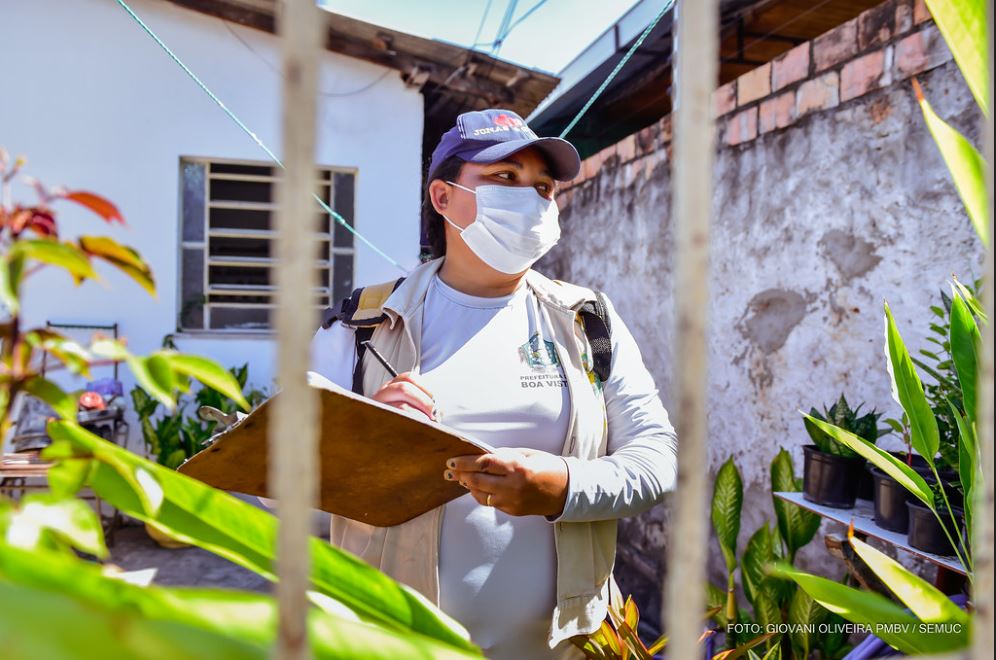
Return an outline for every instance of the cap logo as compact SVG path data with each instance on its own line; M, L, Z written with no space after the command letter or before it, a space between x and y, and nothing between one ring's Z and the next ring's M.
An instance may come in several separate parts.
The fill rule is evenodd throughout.
M522 126L524 122L518 118L512 117L503 113L494 119L494 125L503 126L510 128L517 128Z
M524 121L518 118L502 113L495 118L492 126L475 129L472 134L475 136L487 135L511 130L524 131L529 130Z

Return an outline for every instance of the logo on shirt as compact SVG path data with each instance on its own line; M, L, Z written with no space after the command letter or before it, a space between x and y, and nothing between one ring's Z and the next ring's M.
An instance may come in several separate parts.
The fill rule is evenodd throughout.
M520 375L520 384L522 388L538 388L557 387L562 388L567 386L567 382L560 370L559 363L554 343L541 339L537 331L530 339L518 348L521 360L528 365L533 373L528 375Z
M539 333L535 332L530 339L519 347L520 358L533 370L547 370L552 367L556 367L559 363L554 343L546 340L541 340Z

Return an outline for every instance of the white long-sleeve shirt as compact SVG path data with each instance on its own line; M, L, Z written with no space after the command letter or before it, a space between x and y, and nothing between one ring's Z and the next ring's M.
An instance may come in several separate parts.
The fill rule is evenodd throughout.
M611 326L612 361L610 377L603 387L607 407L609 431L607 455L591 462L572 457L565 457L570 473L567 502L561 515L550 522L572 522L629 517L643 512L661 501L664 493L673 489L676 475L677 439L653 378L644 365L641 352L628 328L616 311L610 298L605 295ZM351 388L356 355L353 328L334 322L328 329L319 329L312 341L312 369L347 389Z

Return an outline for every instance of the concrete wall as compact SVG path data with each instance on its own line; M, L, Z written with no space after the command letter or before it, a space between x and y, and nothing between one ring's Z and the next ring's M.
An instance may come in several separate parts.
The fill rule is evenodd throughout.
M768 466L781 446L792 452L799 477L802 471L802 446L809 441L797 410L832 402L843 390L849 399L898 417L899 405L892 401L883 345L883 299L889 302L908 345L923 348L931 319L929 309L954 273L967 282L981 275L983 252L918 109L908 75L897 72L893 46L905 38L894 24L889 38L865 49L856 45L829 71L840 80L840 70L872 49L889 50L889 65L863 93L843 102L837 87L827 108L811 106L784 123L762 132L756 128L766 96L807 95L807 82L828 76L811 61L792 87L739 97L722 108L730 89L717 90L718 138L712 235L709 454L713 472L731 455L744 475L745 495L739 548L765 520L773 521ZM637 339L669 410L676 418L673 365L674 359L673 224L670 215L670 123L667 119L587 160L581 176L561 199L563 240L536 268L556 277L606 290ZM620 525L619 577L622 589L638 593L642 611L656 619L663 549L668 522L666 506ZM945 46L930 36L935 29L928 21L914 26L911 13L904 30L925 31L919 79L936 110L978 144L980 114ZM842 567L828 560L819 536L801 557L813 569L838 575ZM709 546L712 580L719 584L725 572L714 537ZM743 112L755 112L755 130L748 138L741 128ZM901 17L911 3L885 3Z
M46 320L85 323L119 322L132 350L145 353L158 347L165 333L175 332L177 314L179 161L182 156L266 161L266 156L159 48L116 3L105 0L49 0L43 3L5 3L0 21L0 61L4 62L5 101L0 104L0 143L12 154L28 157L27 173L49 184L95 191L116 203L128 222L127 228L105 227L97 218L66 202L56 207L66 237L79 233L107 234L138 249L151 266L158 282L158 299L152 299L130 281L104 268L106 285L88 283L77 289L62 275L42 273L28 286L27 322L38 325ZM354 95L332 95L364 88L387 72L383 67L327 52L321 55L319 121L316 159L319 164L357 168L356 228L407 268L418 264L422 96L390 71L371 88ZM274 36L234 25L160 1L135 0L132 7L229 107L277 153L281 154L279 46ZM228 366L251 361L250 380L263 386L272 380L274 352L270 339L247 336L180 335L176 341L181 350L207 355ZM396 277L399 270L358 242L354 282L376 282ZM25 202L34 201L33 191L19 185L14 193ZM230 32L234 29L252 50Z

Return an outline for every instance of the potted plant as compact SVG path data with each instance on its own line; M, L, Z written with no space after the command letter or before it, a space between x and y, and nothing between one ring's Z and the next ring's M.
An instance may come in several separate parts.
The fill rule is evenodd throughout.
M860 480L864 471L865 460L852 450L834 439L806 418L803 422L814 444L804 446L804 496L808 501L836 508L853 508L856 499ZM811 409L810 416L848 431L874 444L881 433L877 426L877 421L881 414L874 411L858 416L863 403L853 410L842 393L839 400L821 415L815 408Z
M888 530L904 534L908 531L909 517L907 503L910 498L910 492L890 475L878 468L868 465L867 470L873 481L874 518L877 525ZM930 474L929 463L922 457L913 453L908 418L904 413L900 419L889 418L884 421L902 438L907 450L900 452L888 452L901 462L926 478Z
M953 540L947 534L952 533L963 539L964 513L962 507L951 504L950 508L945 507L943 498L939 494L939 487L935 484L931 484L931 490L934 491L935 509L931 509L914 498L910 498L906 504L908 508L908 541L911 547L937 555L953 557L958 554ZM944 518L944 528L938 519L938 515ZM935 516L935 510L940 512Z

